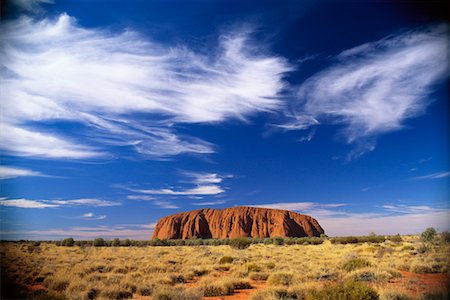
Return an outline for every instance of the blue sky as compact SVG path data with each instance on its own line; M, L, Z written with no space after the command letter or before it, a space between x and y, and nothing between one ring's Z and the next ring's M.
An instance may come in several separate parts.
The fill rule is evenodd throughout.
M316 217L329 235L363 235L373 231L380 234L417 233L430 226L443 230L449 229L449 165L448 22L424 4L328 1L133 1L126 4L120 1L16 1L9 5L2 23L2 118L0 182L1 237L7 239L114 238L149 239L156 221L164 215L206 207L217 208L246 205L293 210Z

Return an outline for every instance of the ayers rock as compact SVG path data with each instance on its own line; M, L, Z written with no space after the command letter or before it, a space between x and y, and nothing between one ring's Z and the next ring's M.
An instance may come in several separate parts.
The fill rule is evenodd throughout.
M291 211L253 207L233 207L222 209L203 209L187 212L179 213L165 217L159 220L154 230L152 238L167 239L187 239L195 237L202 238L215 238L220 239L242 237L305 237L320 236L324 231L317 221L310 216L297 213Z

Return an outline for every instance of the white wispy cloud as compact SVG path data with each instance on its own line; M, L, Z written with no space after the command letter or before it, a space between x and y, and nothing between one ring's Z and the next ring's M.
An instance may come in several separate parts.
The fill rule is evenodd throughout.
M212 201L198 202L192 203L192 205L199 206L211 206L224 204L228 201L224 200L215 200L217 201Z
M22 208L52 208L64 206L92 206L96 207L117 206L122 204L120 202L110 201L92 198L88 198L68 200L38 200L20 199L16 199L0 198L0 206L6 206Z
M155 200L156 198L151 196L145 195L129 195L128 194L127 199L132 200L139 200L148 201Z
M47 176L39 172L27 169L10 167L4 166L0 166L0 180L4 179L8 179L18 177L22 177L41 176Z
M291 120L281 126L285 129L305 129L318 124L343 124L345 128L342 133L347 143L353 143L355 148L348 158L353 158L374 149L377 135L402 129L406 120L421 114L432 101L429 96L433 89L434 84L447 77L449 72L448 39L448 25L442 25L394 35L378 41L362 45L342 52L337 58L338 62L308 79L301 86L298 93L299 99L292 110Z
M225 192L224 188L220 185L224 179L231 178L234 176L230 175L223 175L215 173L183 171L181 175L189 179L185 181L183 181L196 186L194 187L181 189L183 188L176 189L172 188L150 189L143 189L127 188L128 190L136 193L140 193L150 195L158 195L181 196L190 196L192 197L218 195ZM133 195L128 197L129 199L140 200L138 199L143 196L137 195Z
M52 208L57 207L60 205L46 203L41 201L32 200L24 199L12 199L0 198L0 206L5 206L23 208Z
M2 134L1 148L16 155L56 158L88 158L105 156L111 145L128 147L147 157L162 158L185 153L206 154L215 152L214 146L205 141L178 133L176 123L214 123L232 119L244 120L249 116L258 112L278 110L282 105L279 93L287 86L282 77L292 69L285 59L264 53L261 45L254 47L248 31L234 32L220 36L218 45L211 48L207 55L197 53L184 46L171 46L158 43L131 30L118 33L105 29L82 28L71 16L64 14L55 19L36 20L26 17L2 23L2 68L0 73L2 80L2 127L7 129L8 134ZM68 121L78 122L84 126L83 135L55 133L44 129L48 122ZM24 126L31 123L40 124L42 128Z
M181 190L175 190L166 188L162 189L130 189L131 191L136 192L147 194L160 195L172 195L176 196L191 195L215 195L223 193L224 191L222 188L216 185L204 185L202 186L198 186L194 188L187 189Z
M412 180L428 180L437 179L446 178L450 176L450 172L448 171L442 171L444 172L439 172L425 175L421 176L413 177Z
M94 213L90 212L84 214L79 217L85 220L101 220L106 219L107 216L105 215L95 215Z
M180 207L176 205L169 201L165 200L156 200L152 202L160 208L169 209L176 209L180 208Z
M217 184L221 183L224 179L234 177L231 175L223 175L215 173L201 172L182 171L181 174L191 179L191 182L197 184Z
M43 200L45 201L54 204L60 205L79 206L83 205L88 206L102 207L105 206L117 206L122 204L120 202L104 200L93 198L80 198L82 199L64 200Z
M151 201L151 203L161 208L168 209L176 209L181 208L170 201L162 199L159 199L155 197L147 195L129 195L128 197L127 195L127 199L133 200L144 201Z
M323 204L312 202L277 202L279 203L258 204L254 205L250 205L250 206L257 207L286 210L301 211L306 211L315 208L330 208L346 206L348 204L344 203L341 203Z
M425 205L407 205L403 204L399 205L386 204L381 206L387 211L402 214L427 213L434 212L440 212L447 211L444 209L438 209Z

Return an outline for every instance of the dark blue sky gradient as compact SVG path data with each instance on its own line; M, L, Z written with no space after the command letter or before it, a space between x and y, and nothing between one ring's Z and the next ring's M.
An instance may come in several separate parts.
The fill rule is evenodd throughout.
M122 224L149 224L168 214L200 208L192 202L225 200L218 207L294 202L312 202L322 204L344 203L338 210L348 213L383 213L383 205L427 206L437 209L448 209L450 189L449 177L427 180L411 180L415 177L449 171L450 167L448 81L437 82L429 97L433 101L422 115L404 120L402 129L377 136L375 149L354 160L345 159L356 145L346 143L340 131L344 125L325 124L318 127L311 141L298 141L310 131L282 131L270 126L282 118L281 114L265 112L251 115L245 121L230 119L220 123L186 124L175 124L178 133L200 138L215 145L216 153L208 155L177 155L164 160L144 158L126 147L111 147L110 157L93 160L58 160L2 155L2 164L39 171L52 177L18 177L1 181L2 196L11 199L23 198L32 200L94 198L121 202L122 206L102 207L86 207L82 206L36 209L1 207L2 230L44 230L82 226L116 226ZM286 58L296 69L284 79L293 85L298 85L336 62L335 56L344 50L420 27L442 22L439 16L412 4L394 4L389 1L95 1L57 1L52 5L44 5L40 17L55 17L62 13L75 17L80 26L88 28L102 27L115 32L131 29L163 45L186 45L191 49L206 55L217 45L218 36L222 33L250 26L254 28L253 39L261 43L261 52ZM184 181L182 171L211 172L234 177L224 179L221 185L225 193L196 200L185 196L160 195L156 197L177 205L179 209L165 209L150 201L126 200L130 187L151 189L170 188L178 190L192 186ZM57 133L68 133L89 144L89 137L83 134L88 128L76 123L57 122L31 125ZM81 220L77 217L88 212L108 216L103 220ZM285 101L296 101L294 93L286 92ZM25 236L18 234L5 234L3 238L19 238ZM142 119L153 117L145 114Z

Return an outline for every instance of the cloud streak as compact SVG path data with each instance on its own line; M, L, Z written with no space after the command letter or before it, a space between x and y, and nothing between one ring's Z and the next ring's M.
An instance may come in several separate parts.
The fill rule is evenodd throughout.
M67 206L86 206L101 207L118 206L122 204L120 202L110 201L92 198L87 198L68 200L38 200L20 199L16 199L0 198L0 206L5 206L21 208L53 208Z
M304 211L309 210L315 208L329 208L346 206L347 204L343 203L327 204L323 204L312 202L280 202L276 203L260 204L255 205L251 205L249 206L257 207L286 210L300 211Z
M105 215L95 215L94 213L90 212L88 213L86 213L80 216L81 219L88 220L102 220L106 219L107 216Z
M258 112L279 110L282 105L279 93L286 87L282 77L292 69L285 59L258 51L252 45L250 34L233 32L220 36L217 47L211 47L210 55L199 54L183 46L170 47L159 43L130 30L118 34L105 29L89 29L79 26L74 18L62 13L57 19L45 19L38 21L25 17L3 23L1 72L3 109L2 127L9 130L2 137L1 149L15 155L51 158L55 159L68 158L85 159L105 156L112 146L128 147L146 158L164 158L186 153L197 154L214 153L214 146L203 140L178 133L176 124L185 123L215 123L233 119L243 120ZM82 126L82 134L52 132L46 123L65 121L76 122ZM40 125L31 127L30 122Z
M425 175L421 176L413 177L412 180L430 180L437 179L446 178L450 176L450 172L448 171L442 171L444 172L439 172Z
M9 179L19 177L44 177L47 176L39 172L27 169L17 168L4 166L0 166L0 180L7 179Z
M222 188L216 185L205 185L201 186L198 186L194 188L187 189L181 190L175 190L167 188L163 189L130 189L131 191L136 192L153 195L171 195L175 196L198 195L215 195L223 193L224 191Z
M433 85L447 77L449 70L448 43L448 25L442 25L404 33L366 44L344 51L337 56L337 62L327 69L318 73L307 80L301 85L298 91L299 98L290 115L291 121L281 125L285 130L302 130L320 124L338 124L343 126L342 134L346 142L356 146L348 158L354 158L374 149L378 135L402 129L406 120L421 115L432 101L429 96L433 90Z

